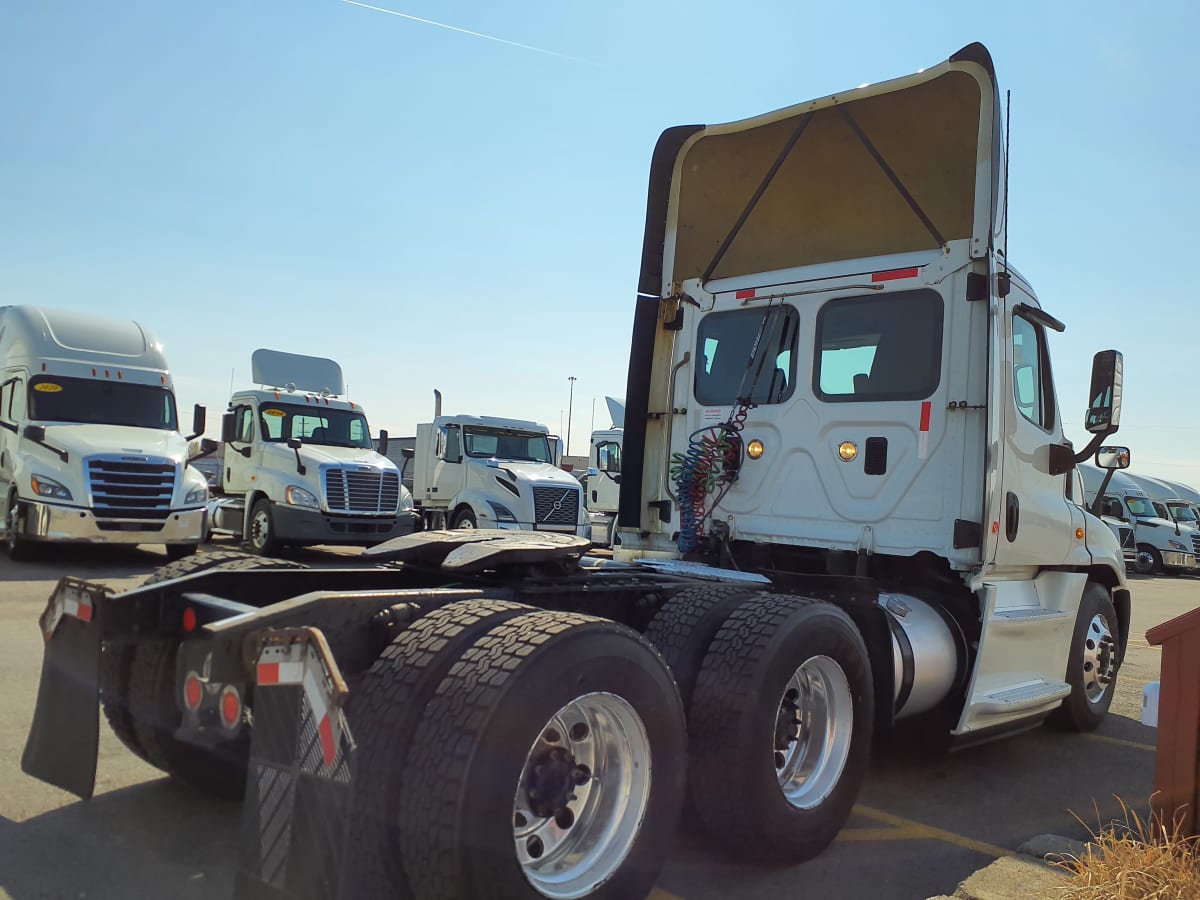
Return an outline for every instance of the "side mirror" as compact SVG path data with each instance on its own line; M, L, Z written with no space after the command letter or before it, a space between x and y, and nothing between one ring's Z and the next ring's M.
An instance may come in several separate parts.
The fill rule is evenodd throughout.
M237 437L237 430L236 417L233 412L228 412L222 415L221 424L221 441L225 443L232 443L236 441Z
M403 459L410 460L415 457L415 449L410 447L406 447L401 449L401 455Z
M387 455L389 436L387 430L381 430L379 434L378 443L378 448L377 452L382 455Z
M1095 464L1100 468L1110 470L1118 470L1130 468L1130 451L1128 447L1114 446L1103 446L1098 449L1095 458Z
M206 425L206 407L201 404L195 404L193 412L193 416L192 433L186 438L190 441L200 436L204 433Z
M216 452L219 447L218 442L208 438L203 438L200 443L201 451L201 455L209 455Z
M300 438L292 437L287 439L286 444L289 449L298 450L302 447L302 442Z
M45 439L45 430L44 426L31 424L25 426L22 433L25 438L33 442L42 443Z
M1102 435L1115 433L1119 426L1121 406L1123 371L1123 358L1121 352L1114 350L1105 350L1094 355L1091 379L1090 404L1085 416L1085 428L1089 433Z

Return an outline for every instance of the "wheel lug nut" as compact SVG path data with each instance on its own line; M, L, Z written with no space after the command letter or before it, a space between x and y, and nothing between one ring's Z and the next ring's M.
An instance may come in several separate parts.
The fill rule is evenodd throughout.
M774 760L776 769L783 769L785 762L785 757L783 753L779 751L775 751L774 756Z
M584 723L580 722L575 724L571 727L570 734L571 739L575 741L581 741L587 738L589 731L588 726Z
M585 784L591 779L591 773L589 768L585 765L577 765L572 774L572 781L578 786Z
M544 851L544 847L543 843L539 837L535 835L529 838L526 845L527 851L532 858L540 858Z
M514 816L514 827L524 827L527 823L527 819L523 814L518 812Z
M571 809L567 807L563 807L557 811L554 816L555 821L558 827L564 830L569 829L574 823L575 819L574 814Z
M546 743L557 744L561 739L561 737L555 729L548 729L544 734L543 739Z

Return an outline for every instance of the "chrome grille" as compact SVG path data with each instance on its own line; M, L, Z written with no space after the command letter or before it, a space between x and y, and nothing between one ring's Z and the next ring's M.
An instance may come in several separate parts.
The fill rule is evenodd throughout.
M330 468L325 471L325 486L328 509L332 512L371 513L394 513L399 505L400 487L399 475L395 472L367 469Z
M551 526L576 526L578 521L580 490L572 487L533 487L535 515L535 529Z
M87 478L93 513L99 519L166 519L170 512L178 472L176 464L170 460L158 458L93 457L86 460Z
M1191 540L1194 552L1200 558L1200 531L1193 531L1191 535Z

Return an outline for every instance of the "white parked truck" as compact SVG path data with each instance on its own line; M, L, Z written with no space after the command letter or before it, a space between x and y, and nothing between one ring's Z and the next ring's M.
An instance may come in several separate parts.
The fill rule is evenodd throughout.
M204 537L207 488L203 474L188 466L189 443L204 431L204 407L195 407L191 436L180 433L172 378L161 342L141 324L71 311L27 306L0 307L0 495L5 513L2 526L10 559L22 559L34 543L163 544L172 559L192 553Z
M252 380L261 387L234 393L221 425L224 448L220 499L212 504L212 530L242 538L256 554L273 554L283 545L369 545L411 533L416 522L411 493L401 483L399 468L386 457L387 433L380 433L381 452L375 451L364 408L345 398L341 367L332 360L259 348L252 356Z
M585 503L591 524L591 539L598 545L612 545L616 536L617 515L619 510L624 413L624 402L611 397L605 397L612 421L611 427L593 431L590 438L588 471L585 483Z
M1136 481L1123 471L1112 471L1111 478L1104 469L1085 465L1079 467L1085 486L1087 504L1094 505L1099 494L1099 509L1105 516L1124 519L1134 527L1137 555L1134 568L1140 574L1168 573L1177 574L1195 573L1200 567L1191 529L1186 529L1172 519L1167 518L1157 510L1152 500ZM1122 460L1127 467L1129 459L1127 452Z
M546 426L537 422L488 416L442 415L440 392L435 392L435 421L418 425L413 466L413 496L426 528L530 530L585 535L588 527L579 481L556 465L556 447Z
M1006 260L1001 107L989 53L977 43L920 72L726 125L672 128L654 150L626 397L617 558L587 556L587 539L539 531L435 530L384 543L348 569L297 570L285 562L232 560L163 570L144 587L115 596L99 585L68 581L51 596L41 694L22 765L26 771L87 797L94 786L96 694L130 747L183 780L245 793L238 897L637 898L653 889L684 800L722 853L793 864L823 851L846 822L866 774L873 740L907 717L958 745L1002 736L1050 720L1071 731L1095 729L1108 712L1129 633L1130 597L1117 538L1071 496L1068 480L1120 422L1122 357L1112 350L1095 355L1085 423L1090 445L1077 451L1064 440L1046 333L1062 329ZM114 660L98 684L96 658Z

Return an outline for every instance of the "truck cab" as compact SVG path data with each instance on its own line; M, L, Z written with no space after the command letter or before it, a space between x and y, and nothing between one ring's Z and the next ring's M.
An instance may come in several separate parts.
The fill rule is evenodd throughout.
M1124 472L1116 471L1104 486L1104 471L1085 466L1080 469L1088 492L1089 503L1103 487L1101 507L1107 515L1125 519L1134 528L1138 554L1135 567L1139 574L1193 573L1200 567L1193 537L1194 531L1169 518L1165 506L1159 511L1150 497L1133 478Z
M412 532L415 522L411 492L402 485L399 468L382 453L376 451L363 407L345 398L340 366L331 360L260 349L253 354L254 380L261 385L277 385L233 393L222 423L223 463L220 475L222 499L213 505L213 531L243 538L256 553L271 554L283 545L370 545ZM386 452L387 438L383 432L379 444Z
M207 488L204 476L189 465L191 444L205 429L204 407L194 408L191 434L185 437L180 431L172 378L162 345L152 332L136 322L109 319L72 311L13 306L0 309L0 495L5 513L1 526L10 558L19 559L38 543L162 544L172 559L194 552L205 534Z
M535 422L501 417L438 414L432 423L418 424L414 465L414 497L427 528L489 528L546 531L584 535L590 527L582 500L582 488L578 480L556 465L556 452L547 426Z

